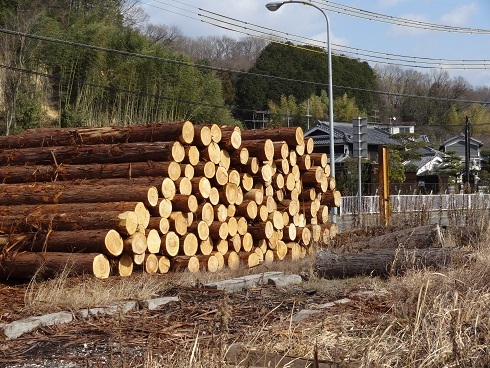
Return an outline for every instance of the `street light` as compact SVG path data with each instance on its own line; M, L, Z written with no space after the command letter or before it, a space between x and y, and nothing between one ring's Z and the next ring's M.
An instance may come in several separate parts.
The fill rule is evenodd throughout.
M313 7L319 10L324 16L326 21L327 29L327 47L328 51L327 55L328 61L328 98L329 104L328 108L329 112L329 120L330 142L330 161L331 171L330 173L333 178L335 178L335 161L334 152L335 154L334 145L334 134L333 111L333 102L332 79L332 62L331 57L330 34L330 24L329 19L326 13L319 7L311 3L303 1L285 1L281 2L272 2L265 4L266 8L270 11L275 11L285 4L296 3L305 5ZM335 222L336 208L333 208L333 222Z

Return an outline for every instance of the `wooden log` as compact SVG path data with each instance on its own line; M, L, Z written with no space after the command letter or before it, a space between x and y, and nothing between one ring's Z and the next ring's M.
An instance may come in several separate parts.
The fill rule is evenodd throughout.
M141 254L132 254L132 257L134 265L143 265L145 258L145 253Z
M234 164L234 165L238 165L243 166L241 165L246 165L249 161L250 156L247 147L243 147L239 149L230 153L230 162Z
M131 275L133 271L134 264L132 256L128 254L123 254L117 261L117 268L119 276L126 277Z
M242 247L244 251L248 252L252 251L252 249L254 244L253 235L248 232L246 232L242 237Z
M217 187L212 187L210 192L209 195L209 199L208 199L211 204L215 206L218 205L218 204L220 200L220 195Z
M220 154L220 161L219 166L224 168L225 170L229 170L231 165L231 163L230 152L225 149L221 149Z
M317 153L311 152L313 153L309 153L312 166L320 166L323 168L325 168L328 164L328 158L326 153Z
M172 161L181 162L185 156L185 151L181 143L177 142L138 142L136 143L128 143L70 146L44 147L13 149L3 149L0 158L0 165L54 165L57 167L63 164L79 165L96 163L100 164L157 161Z
M186 234L187 232L188 224L187 219L182 212L178 211L176 212L172 212L169 217L170 227L175 233L182 236Z
M198 272L200 269L200 264L199 260L197 256L179 256L171 259L171 270L177 271L178 270L183 270L185 269L193 273Z
M200 156L203 161L210 161L217 165L219 164L221 158L221 154L220 152L221 150L218 144L214 142L211 142L211 143L200 151Z
M197 147L202 148L206 147L210 144L212 140L210 127L206 125L195 125L194 128L194 138L193 142Z
M146 235L147 251L150 253L154 254L158 254L160 251L161 243L161 239L159 231L155 229L150 229L146 231Z
M238 220L238 228L237 230L238 234L242 235L242 236L246 234L248 230L248 222L246 218L244 217L239 217Z
M145 254L144 269L146 273L153 274L158 272L159 268L159 261L158 257L154 254L149 253L151 254Z
M341 195L340 191L334 190L328 190L322 194L321 200L321 204L323 204L329 207L340 207L341 203Z
M238 126L231 127L230 125L225 127L221 127L221 138L220 145L226 149L231 151L240 149L242 143L241 130Z
M183 169L184 177L190 180L191 179L195 176L195 170L194 165L190 164L185 164Z
M64 252L103 253L111 257L116 257L123 253L123 240L119 233L114 230L101 229L99 230L66 231L50 231L47 233L37 233L31 237L27 232L27 241L21 250L37 252L45 251L50 252Z
M2 216L0 220L0 229L4 231L14 230L17 232L21 231L25 232L38 231L59 230L57 231L108 229L113 228L122 234L127 235L131 235L136 232L138 224L136 213L133 211L127 211L122 213L117 211L113 212L85 212L45 213L37 211L26 215L10 215Z
M192 193L192 184L189 178L185 177L181 177L175 181L177 192L178 194L185 195L191 195Z
M43 252L23 252L14 254L14 256L3 259L0 263L0 277L11 279L30 279L35 275L43 278L54 277L59 274L68 270L70 275L77 275L90 274L102 279L107 278L110 274L110 263L105 255L98 253L77 253Z
M200 162L195 165L194 166L194 175L197 177L204 177L210 179L214 178L214 177L216 173L216 166L213 162L209 161L205 162Z
M408 249L417 248L428 248L440 246L443 246L444 241L440 226L437 224L433 225L425 225L396 231L377 236L370 237L366 239L354 241L349 241L347 249L351 252L373 249L395 249L400 247ZM348 237L348 233L345 233L344 237Z
M315 270L321 277L328 278L340 278L353 277L361 275L386 276L392 274L399 274L411 269L429 268L436 270L442 267L449 265L454 256L459 251L449 248L429 248L411 249L400 248L396 249L383 249L369 250L357 253L342 253L338 254L325 250L318 252L315 263Z
M147 239L144 233L140 232L137 232L132 235L123 239L124 250L129 253L140 254L142 254L146 252L147 248Z
M174 232L170 231L166 234L161 236L162 243L161 252L163 255L171 257L177 256L179 252L179 248L180 242L178 235Z
M0 206L0 216L17 215L21 215L25 216L36 213L54 213L81 212L117 212L134 211L136 214L136 208L142 207L145 208L144 204L140 202L102 202L98 203L79 203L57 204L50 204L24 205Z
M209 231L210 237L214 240L222 239L226 239L229 234L228 228L228 224L225 222L213 221L213 223L209 225Z
M255 201L257 205L261 205L263 202L264 197L264 193L262 189L254 188L246 192L245 192L243 196L244 200L251 200Z
M268 139L260 138L262 139L251 140L247 140L245 145L244 145L247 149L250 155L254 157L261 161L269 161L273 160L274 156L274 145L272 139Z
M55 146L107 144L112 143L169 141L178 140L182 143L191 144L194 137L194 129L193 124L189 121L183 121L181 122L162 122L145 125L127 126L96 127L66 128L57 129L53 128L30 129L18 135L4 136L0 137L0 148L50 147Z
M199 242L196 235L192 233L188 233L184 235L184 236L180 238L180 248L183 254L187 256L192 256L196 254L198 249L199 249Z
M229 250L229 245L228 240L224 239L220 239L214 242L216 250L223 255L226 254Z
M240 266L240 258L237 252L233 251L231 251L224 255L225 263L231 270L235 270L239 268Z
M202 220L200 221L195 221L191 223L188 227L188 232L194 233L201 241L203 241L209 238L209 226L206 221Z
M211 137L212 141L216 143L220 143L222 138L222 132L220 127L216 124L212 124L210 127Z
M64 165L10 166L6 166L0 167L0 182L9 184L16 183L64 181L82 179L102 179L121 178L152 177L162 177L168 174L171 178L180 175L180 167L177 171L177 163L172 161L168 162L163 162L147 161L148 162L112 163L98 164L94 163L78 165L62 164Z
M158 269L161 274L165 274L169 272L171 263L169 258L168 258L164 256L160 256L158 259Z
M245 217L252 220L256 218L258 213L258 207L256 201L252 200L244 200L240 205L236 206L236 215L240 216Z
M238 252L241 250L242 246L242 239L239 234L236 234L230 238L228 242L229 246L229 248L235 250L233 251Z
M215 176L211 179L209 180L215 185L222 186L227 184L229 181L229 175L228 170L221 166L218 166L216 170Z
M173 210L172 201L169 199L163 198L159 198L157 202L157 206L149 208L149 211L152 216L164 218L168 218L172 212Z
M195 213L197 211L198 207L198 202L196 196L193 195L175 194L172 200L172 207L174 211L189 212Z
M209 198L211 193L211 184L208 178L204 177L196 177L192 179L191 180L192 188L192 192L193 192L197 199L201 200L201 201Z
M214 249L213 242L214 241L210 238L206 238L208 239L201 240L199 243L199 252L204 255L208 255L212 253Z
M199 218L205 222L208 226L214 221L215 215L215 210L217 209L219 214L220 207L222 212L224 207L224 211L226 211L226 207L223 205L221 205L214 207L211 203L207 202L202 204L198 205L198 210L195 212L198 214L198 218ZM224 221L219 216L218 218L219 221Z
M228 234L229 236L233 236L238 233L238 223L237 218L233 216L234 217L230 217L227 222L228 226Z
M151 217L149 221L148 229L155 229L162 235L167 233L170 229L170 223L168 219L169 218L161 217Z
M302 127L281 127L279 128L269 128L263 129L245 130L241 132L242 140L245 147L248 143L246 141L254 139L270 139L274 141L280 140L285 141L288 145L293 146L299 145L304 143L304 135Z
M154 187L129 187L125 185L100 185L88 187L83 185L66 184L64 188L54 187L44 183L32 183L30 184L4 184L0 185L0 205L50 204L61 203L81 203L114 202L122 201L129 202L143 202L148 206L155 206L158 202L158 190Z
M251 224L248 228L248 232L252 235L254 239L269 239L271 238L274 231L274 227L271 221L266 221L263 223L259 223Z
M198 164L200 157L200 153L198 147L194 145L185 145L184 147L184 151L185 153L184 158L181 163L184 164L189 164L192 166Z

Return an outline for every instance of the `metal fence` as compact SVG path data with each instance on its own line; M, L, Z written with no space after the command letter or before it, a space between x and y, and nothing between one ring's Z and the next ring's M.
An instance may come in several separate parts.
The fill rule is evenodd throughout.
M398 213L421 211L445 211L459 209L490 209L490 194L475 193L473 194L451 194L429 195L390 195L390 202L391 212ZM341 215L359 214L359 196L347 196L342 198L341 205L339 212ZM380 212L379 203L379 196L361 196L361 214L376 214Z

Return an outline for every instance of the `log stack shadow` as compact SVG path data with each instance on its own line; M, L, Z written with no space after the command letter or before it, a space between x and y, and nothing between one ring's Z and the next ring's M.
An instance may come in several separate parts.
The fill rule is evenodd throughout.
M0 180L0 246L2 250L0 273L2 277L21 278L31 277L42 265L45 275L53 275L70 262L75 272L92 274L100 278L116 275L127 276L138 270L150 273L165 273L183 268L193 272L203 269L214 272L226 267L234 269L242 264L253 267L263 262L303 258L320 243L328 243L337 233L337 225L329 221L329 208L340 206L340 194L335 188L335 181L331 176L326 154L314 153L313 139L304 140L302 128L295 127L246 130L231 126L195 125L187 120L137 126L64 129L32 129L20 135L0 137Z

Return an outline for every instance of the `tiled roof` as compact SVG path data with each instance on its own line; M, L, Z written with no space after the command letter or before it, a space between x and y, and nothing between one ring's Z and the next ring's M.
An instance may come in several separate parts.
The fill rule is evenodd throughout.
M330 142L330 132L329 123L324 121L318 121L316 125L305 133L305 137L311 137L314 139L315 145L328 145ZM389 133L384 130L377 127L367 125L367 141L368 145L376 145L399 144L399 142L391 138ZM334 122L334 139L336 144L349 143L353 143L354 129L352 123Z

